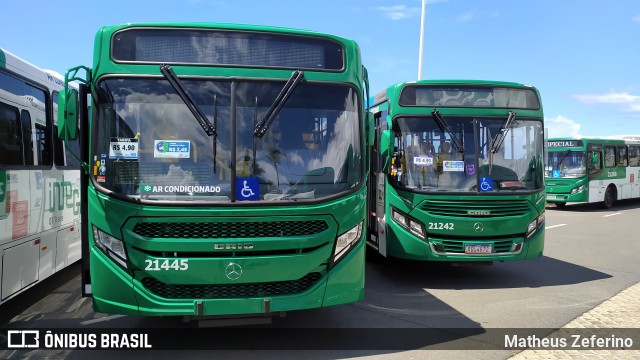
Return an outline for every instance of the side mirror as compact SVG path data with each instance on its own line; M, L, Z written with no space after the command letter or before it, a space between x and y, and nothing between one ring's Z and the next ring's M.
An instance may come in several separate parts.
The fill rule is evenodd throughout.
M78 113L78 92L74 89L68 89L59 95L58 104L58 137L67 141L77 139Z

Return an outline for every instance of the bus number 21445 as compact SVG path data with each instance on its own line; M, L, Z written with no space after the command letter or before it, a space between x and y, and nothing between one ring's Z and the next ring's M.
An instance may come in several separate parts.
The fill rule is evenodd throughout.
M179 259L181 260L176 259L172 261L168 259L162 260L154 259L156 260L146 259L145 261L146 265L145 270L148 271L173 270L184 271L188 269L188 259Z

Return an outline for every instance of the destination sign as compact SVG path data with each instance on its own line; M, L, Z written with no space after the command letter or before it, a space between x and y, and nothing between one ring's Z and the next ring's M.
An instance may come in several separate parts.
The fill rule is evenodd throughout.
M547 143L547 147L551 148L552 147L580 147L584 146L582 140L559 140L555 141L548 141Z

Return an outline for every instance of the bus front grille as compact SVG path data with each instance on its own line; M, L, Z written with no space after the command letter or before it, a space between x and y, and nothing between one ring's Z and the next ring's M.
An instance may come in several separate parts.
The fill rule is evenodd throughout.
M271 282L235 284L195 284L173 285L165 284L152 277L145 277L141 281L145 288L151 292L161 297L171 299L221 299L244 298L261 297L280 296L297 294L303 292L315 284L321 277L320 272L312 272L297 280Z
M329 228L328 224L323 220L311 220L309 221L285 221L263 222L159 222L145 222L137 223L133 229L134 233L144 237L153 238L242 238L285 237L306 236L321 233Z
M524 215L532 210L526 200L426 200L421 209L432 215L466 217L493 217L516 216Z

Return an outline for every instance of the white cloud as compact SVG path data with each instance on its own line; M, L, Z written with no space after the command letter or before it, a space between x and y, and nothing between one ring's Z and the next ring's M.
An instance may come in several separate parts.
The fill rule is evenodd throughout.
M634 16L633 15L632 20L635 22L640 23L640 14L638 14Z
M622 110L632 112L640 112L640 95L633 95L627 92L617 92L612 91L602 94L576 94L571 96L586 104L609 104L622 105Z
M467 22L471 21L475 18L477 17L475 11L471 11L462 14L458 16L457 20L462 23L463 22Z
M562 115L559 115L553 118L545 118L545 126L548 130L548 138L567 137L581 137L580 130L582 125L579 123Z
M394 6L377 6L375 9L384 13L386 17L390 18L392 20L401 20L410 18L415 16L419 16L421 13L421 7L409 7L405 5L396 5Z
M422 9L421 5L419 6L409 6L402 4L401 5L385 6L376 6L375 9L384 13L386 17L394 21L398 20L402 20L421 16ZM450 0L426 0L426 8L425 12L428 12L429 5L446 2ZM421 4L421 0L415 0L414 3L418 2Z
M476 10L472 10L458 15L457 20L459 23L463 23L485 18L495 18L500 16L500 11L496 10L489 12L477 12Z

